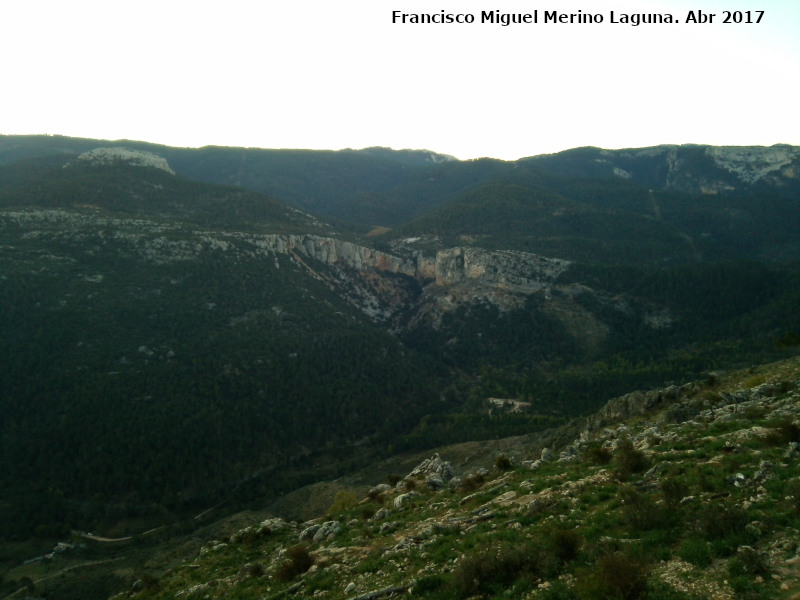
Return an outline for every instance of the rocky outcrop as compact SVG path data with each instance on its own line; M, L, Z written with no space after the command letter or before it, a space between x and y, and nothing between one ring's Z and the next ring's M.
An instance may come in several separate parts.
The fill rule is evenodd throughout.
M312 541L318 543L332 538L339 534L343 529L342 524L338 521L328 521L321 524L318 523L309 525L299 535L299 541Z
M369 269L416 277L420 271L420 263L425 260L420 256L416 256L410 259L402 258L364 246L343 240L312 235L268 235L263 237L273 251L284 254L291 254L305 258L312 258L328 265L339 265L351 268L359 271Z
M800 175L797 168L792 166L792 162L800 160L800 147L780 144L769 147L753 146L712 146L707 148L706 154L712 158L717 165L734 174L742 181L748 183L754 183L772 174L780 174L781 176L794 179Z
M231 233L225 235L237 238L255 247L255 252L289 256L300 266L326 282L350 302L376 321L390 321L396 314L406 311L413 302L411 297L427 287L423 303L429 306L417 312L435 325L443 312L477 299L495 304L503 310L518 307L525 295L540 292L549 292L556 280L571 265L569 261L516 251L492 251L470 247L458 247L439 250L433 257L418 251L393 254L340 239L314 235L288 235L274 234L260 235ZM405 282L380 276L387 273L401 275L409 279ZM323 272L310 261L318 261L330 268Z
M794 193L800 180L800 147L783 144L768 146L715 146L687 144L616 150L582 149L579 154L573 151L531 158L549 169L569 175L611 177L616 177L644 185L651 189L666 189L705 194L741 194L753 189L769 189Z
M168 164L167 160L160 156L149 152L135 150L119 147L113 147L111 148L98 148L82 154L77 157L76 161L94 164L103 165L112 164L118 162L123 162L137 166L150 167L162 170L174 175L175 173Z
M680 387L674 386L644 392L640 391L635 391L613 399L608 402L596 413L587 419L587 431L595 431L609 424L621 422L631 417L644 414L655 407L662 406L676 402L683 396L694 391L698 384L692 383Z
M393 505L396 510L402 509L410 500L418 495L416 492L408 492L399 495L395 497L393 501Z
M455 472L450 463L442 459L437 452L430 458L425 460L416 467L402 480L397 485L399 487L404 485L407 480L418 479L424 480L426 484L430 489L437 490L441 489L455 477Z
M549 287L554 280L569 267L570 261L543 257L537 255L516 251L492 251L471 247L457 247L438 251L435 263L435 280L437 285L444 286L467 282L514 291L530 293Z
M368 269L413 277L427 283L432 281L442 287L468 282L484 286L523 292L536 292L549 285L570 266L570 261L543 257L533 254L515 251L492 251L470 247L458 247L440 250L432 258L417 252L406 257L402 257L343 240L313 235L259 235L261 246L282 254L290 254L303 258L312 258L330 266L339 265L360 271Z
M550 291L556 280L571 265L568 261L515 251L492 251L470 247L442 248L433 254L414 249L387 252L347 240L315 234L261 234L232 231L190 230L178 224L138 219L120 219L99 214L60 209L26 209L2 213L0 225L29 228L28 237L72 238L82 244L92 240L101 245L118 244L121 252L133 252L145 261L161 264L190 261L210 252L219 252L229 256L268 259L278 268L287 256L295 267L326 283L349 302L375 321L386 323L398 331L417 316L427 324L436 324L443 314L461 305L485 301L505 311L517 308L525 303L525 295ZM115 153L106 150L87 156L85 160L111 160ZM394 318L403 314L406 322L400 323ZM71 228L75 233L64 233Z

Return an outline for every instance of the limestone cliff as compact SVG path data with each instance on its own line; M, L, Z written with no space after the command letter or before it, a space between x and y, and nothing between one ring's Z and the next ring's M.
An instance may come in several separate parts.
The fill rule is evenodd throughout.
M568 261L515 251L493 251L470 247L456 247L438 250L433 257L416 251L403 257L343 240L310 235L270 235L262 237L262 244L273 252L289 255L320 278L325 280L352 303L375 320L390 321L411 307L417 322L422 318L436 324L444 313L460 305L478 301L488 302L505 310L518 307L525 295L542 292L549 293L555 281L570 265ZM332 269L317 273L307 259L318 260ZM389 273L406 277L390 279L379 275Z
M568 268L570 263L564 260L543 257L533 254L515 251L491 251L470 247L458 247L437 251L435 262L435 280L437 285L445 286L469 281L480 285L528 293L545 289L564 271Z
M616 150L593 148L571 150L556 154L530 158L544 168L574 177L614 177L628 180L653 189L664 189L703 194L743 194L766 189L782 193L794 193L800 183L800 147L784 144L769 146L715 146L687 144Z
M800 159L800 148L788 145L775 145L770 147L750 146L735 147L731 146L712 146L707 148L706 154L712 158L717 165L736 175L742 182L754 183L760 180L778 175L795 180L798 176L798 167L792 164Z
M770 147L758 146L664 146L627 151L603 151L603 155L610 164L614 164L614 174L630 180L632 174L620 168L615 163L622 161L635 176L643 168L638 164L655 158L663 161L665 174L663 188L708 194L740 192L755 184L761 183L780 188L788 182L798 178L800 158L800 147L779 144Z
M330 266L341 266L361 271L370 270L410 276L424 283L434 282L440 286L448 286L467 282L478 285L528 293L544 289L569 267L569 261L544 257L529 253L513 251L492 251L469 247L458 247L438 250L433 258L418 252L402 257L344 240L313 235L268 235L263 237L266 246L275 252L314 259Z
M82 154L77 157L77 161L96 164L108 164L119 161L124 162L138 166L150 167L162 170L174 175L175 173L169 165L166 159L158 155L148 152L135 150L119 147L114 147L110 148L98 148Z

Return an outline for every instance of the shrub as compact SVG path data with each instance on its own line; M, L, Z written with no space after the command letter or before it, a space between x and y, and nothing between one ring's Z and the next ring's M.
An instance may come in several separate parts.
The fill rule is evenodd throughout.
M512 464L510 459L504 454L500 454L495 461L495 467L499 470L506 471L512 468Z
M622 512L626 522L635 531L644 531L653 529L663 524L667 515L657 506L651 497L640 493L634 488L630 487L620 488L619 494L622 505Z
M290 581L299 575L306 572L314 564L314 560L305 544L298 544L287 549L286 554L287 560L280 565L275 574L275 579L281 582L286 582Z
M661 490L665 505L670 510L674 510L679 506L682 499L689 495L689 487L683 482L673 477L669 477L662 480L660 483Z
M615 473L619 479L623 481L628 479L632 474L642 472L649 466L649 462L643 453L635 449L630 439L625 438L619 441L617 451L614 457L615 467Z
M368 491L367 497L373 502L378 504L382 504L384 500L384 494L380 491L374 488L373 488Z
M760 559L752 556L748 557L747 552L743 553L740 551L737 555L729 560L727 564L728 578L730 584L736 595L737 598L763 598L763 585L755 586L756 579L755 574L766 574L765 564L760 564ZM753 560L757 564L751 564ZM748 549L755 553L752 548Z
M610 463L612 459L612 452L607 448L600 445L593 445L588 448L585 453L585 458L590 462L597 465L606 465Z
M766 382L766 378L762 375L754 375L746 379L741 385L746 388L751 388L756 387Z
M728 556L736 551L737 547L751 542L751 535L744 529L749 522L748 515L744 509L730 506L720 503L703 505L698 512L694 524L694 529L697 537L701 537L711 542L715 554L719 556Z
M702 568L709 566L712 561L712 553L708 543L705 540L697 538L688 538L682 542L677 555L683 560L689 563Z
M456 595L461 598L501 591L521 577L536 575L548 570L546 556L532 544L524 546L510 546L482 551L463 558L453 572L452 583Z
M714 473L713 468L705 465L703 465L694 475L696 482L696 487L705 492L717 492L721 486L722 479L719 475L719 473Z
M762 575L767 575L769 571L769 562L767 554L759 551L749 546L740 546L737 550L736 557L741 563L745 572L753 576Z
M745 420L754 421L763 418L766 413L767 409L764 405L760 404L756 404L745 407L743 411L741 411L741 415Z
M250 578L261 578L264 574L264 568L262 564L258 563L246 563L240 571L240 575Z
M767 443L773 445L782 445L800 441L800 427L794 422L793 418L787 416L772 424L772 428L766 439Z
M568 563L576 558L582 544L582 537L576 530L572 529L557 528L551 531L547 537L546 547L557 559L563 563Z
M706 390L701 394L701 398L706 401L712 404L717 404L721 402L723 398L717 391Z
M601 556L592 568L582 576L578 577L576 587L579 597L583 600L636 600L643 597L647 589L648 566L637 557L620 553L614 553Z
M463 478L461 482L460 487L464 492L472 492L478 489L484 482L484 477L476 474L469 474Z
M350 491L342 490L337 493L333 503L328 510L328 515L335 515L355 506L358 502L357 498L354 492Z
M412 594L425 597L429 593L442 587L444 583L444 579L439 575L430 575L421 578L412 588Z
M267 527L248 527L231 536L230 541L232 543L240 543L244 545L251 546L256 544L267 538L271 535L271 530Z
M749 520L744 509L727 505L722 503L704 504L698 512L696 517L695 528L699 534L707 539L718 539L739 531L743 531Z

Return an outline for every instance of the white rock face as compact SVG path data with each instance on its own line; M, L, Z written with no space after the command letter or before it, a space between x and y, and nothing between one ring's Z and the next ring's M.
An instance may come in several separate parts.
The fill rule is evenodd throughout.
M77 160L98 164L109 164L119 161L123 161L138 166L153 167L167 172L174 175L175 173L170 167L166 159L153 153L128 149L120 147L114 147L112 148L98 148L82 154L78 156Z
M514 291L531 292L545 289L570 265L569 261L545 257L517 251L491 251L470 247L457 247L439 251L436 256L435 269L436 283L441 286L451 285L468 281L491 287Z
M440 287L464 283L471 283L493 288L528 293L548 288L556 278L571 265L569 261L516 251L492 251L469 247L456 247L437 251L436 257L425 257L419 252L407 257L400 257L347 241L313 235L288 235L269 234L261 236L248 236L262 249L303 258L313 258L329 265L339 264L359 271L369 269L407 275L425 281L434 280Z
M626 179L631 179L632 175L627 171L618 167L614 167L613 171L615 175L621 178Z
M706 152L718 165L735 174L743 181L749 183L755 183L766 176L787 166L800 157L800 147L785 145L775 145L770 147L752 146L733 146L709 147Z

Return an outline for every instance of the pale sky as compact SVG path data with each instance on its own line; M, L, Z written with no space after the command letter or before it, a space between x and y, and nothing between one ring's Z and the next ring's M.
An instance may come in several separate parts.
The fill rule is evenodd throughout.
M0 0L0 134L54 134L103 139L130 139L186 147L210 145L285 148L333 149L366 147L423 148L464 159L487 156L509 160L582 146L621 148L666 144L765 145L800 142L800 0L469 0L218 0ZM474 14L475 24L391 24L393 12ZM498 25L480 22L482 10L509 13L539 13L539 24ZM671 13L679 24L610 24L611 10L619 21L621 13ZM543 24L544 12L601 14L603 24ZM753 22L763 9L761 23L722 23L725 11L749 11ZM685 23L689 11L717 14L712 24Z

